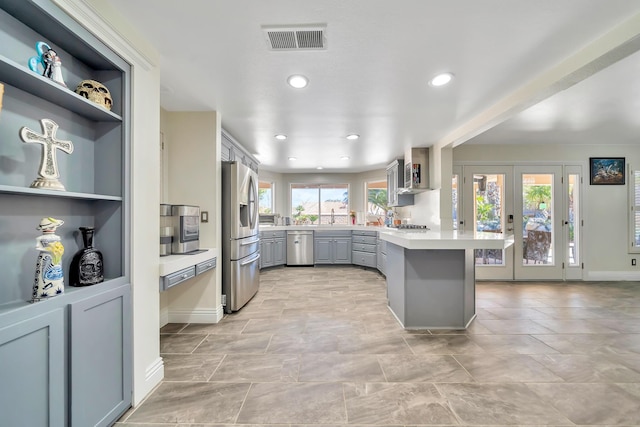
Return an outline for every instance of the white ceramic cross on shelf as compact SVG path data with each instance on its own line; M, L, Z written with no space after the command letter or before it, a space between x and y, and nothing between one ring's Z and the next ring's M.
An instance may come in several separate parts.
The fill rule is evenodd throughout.
M69 154L73 153L73 145L71 141L60 140L56 139L56 132L59 127L55 122L49 119L43 119L40 121L43 130L43 134L38 134L26 127L20 128L20 137L24 143L38 143L42 145L43 149L39 172L39 177L29 186L32 188L41 188L45 189L65 191L65 186L57 179L60 177L56 158L56 152L58 149Z

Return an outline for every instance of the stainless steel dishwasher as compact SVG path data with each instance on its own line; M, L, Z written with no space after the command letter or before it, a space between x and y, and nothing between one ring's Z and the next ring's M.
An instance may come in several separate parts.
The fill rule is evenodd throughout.
M301 230L292 230L287 232L287 265L314 265L314 238L313 231Z

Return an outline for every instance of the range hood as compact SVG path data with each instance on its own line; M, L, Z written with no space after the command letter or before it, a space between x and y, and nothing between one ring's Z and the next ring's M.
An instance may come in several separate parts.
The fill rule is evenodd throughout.
M421 147L419 148L411 148L405 152L404 179L404 187L397 190L399 194L413 194L423 192L431 189L429 184L429 173L430 169L429 160L429 147Z

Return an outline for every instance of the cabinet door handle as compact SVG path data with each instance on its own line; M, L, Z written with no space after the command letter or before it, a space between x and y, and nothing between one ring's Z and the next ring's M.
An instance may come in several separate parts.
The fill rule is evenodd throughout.
M181 277L182 279L186 279L188 276L188 274L186 273L182 274Z

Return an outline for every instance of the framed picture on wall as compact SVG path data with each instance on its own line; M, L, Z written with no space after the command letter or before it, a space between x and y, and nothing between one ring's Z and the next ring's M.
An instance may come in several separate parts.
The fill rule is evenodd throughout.
M623 157L614 158L608 157L592 157L589 159L590 169L590 185L625 185L625 158Z

